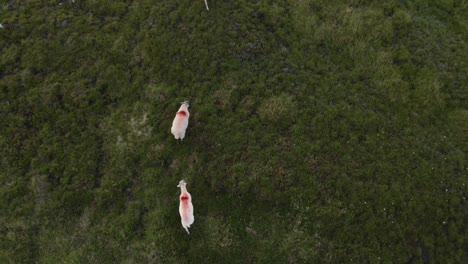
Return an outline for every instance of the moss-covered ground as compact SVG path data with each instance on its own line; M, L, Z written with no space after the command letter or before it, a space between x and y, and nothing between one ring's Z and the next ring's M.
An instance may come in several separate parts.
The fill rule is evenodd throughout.
M2 0L0 7L0 229L0 263L468 263L468 95L467 2L462 0L400 0L378 1L298 0L258 1L208 0L209 12L202 0L155 1L79 0ZM184 179L193 198L196 219L188 236L181 225L178 210L178 181ZM184 142L176 142L169 130L180 101L190 100L190 122Z

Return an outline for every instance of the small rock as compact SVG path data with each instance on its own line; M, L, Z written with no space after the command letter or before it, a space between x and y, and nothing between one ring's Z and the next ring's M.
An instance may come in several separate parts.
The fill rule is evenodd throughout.
M61 24L62 28L68 27L70 24L68 20L63 20Z

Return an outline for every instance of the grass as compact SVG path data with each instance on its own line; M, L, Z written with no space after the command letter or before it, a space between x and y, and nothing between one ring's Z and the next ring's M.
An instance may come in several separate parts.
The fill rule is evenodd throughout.
M296 1L209 1L210 11L206 11L203 1L30 1L2 3L0 38L0 147L1 151L0 192L0 262L4 263L142 263L362 263L369 262L426 263L463 263L468 260L466 203L467 189L467 88L466 3L462 1ZM181 179L187 181L195 209L195 220L189 237L179 223L177 183ZM185 140L178 144L169 132L174 114L183 100L190 100L190 122Z

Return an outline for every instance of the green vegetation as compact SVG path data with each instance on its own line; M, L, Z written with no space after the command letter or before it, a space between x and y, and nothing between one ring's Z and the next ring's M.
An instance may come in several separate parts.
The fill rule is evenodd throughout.
M468 95L467 2L462 0L368 1L307 0L287 1L209 1L210 11L206 11L204 1L188 1L44 0L2 1L0 16L0 157L0 263L411 263L468 263L468 156ZM177 182L185 178L193 198L195 221L188 236L180 224ZM178 143L169 132L173 118L182 100L190 100L191 118L184 142Z

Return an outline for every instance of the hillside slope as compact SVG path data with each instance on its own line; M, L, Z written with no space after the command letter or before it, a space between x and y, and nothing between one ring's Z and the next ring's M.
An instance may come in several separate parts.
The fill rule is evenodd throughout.
M29 0L3 2L0 18L0 144L0 263L380 263L468 263L467 221L468 81L466 2L454 0L382 1L208 1L210 12L203 1L80 1L51 1ZM188 236L179 221L177 183L184 178L193 200L195 220ZM178 144L169 131L180 101L190 100L190 121L185 140Z

